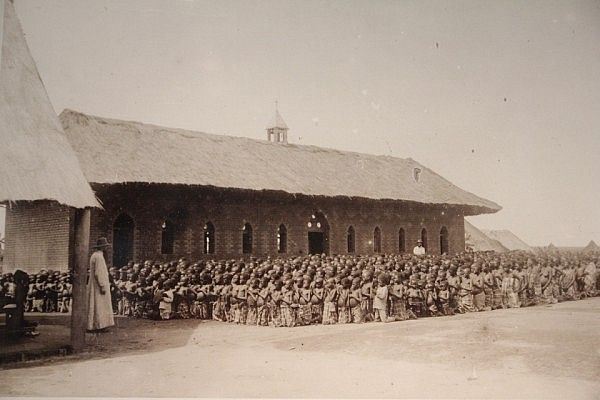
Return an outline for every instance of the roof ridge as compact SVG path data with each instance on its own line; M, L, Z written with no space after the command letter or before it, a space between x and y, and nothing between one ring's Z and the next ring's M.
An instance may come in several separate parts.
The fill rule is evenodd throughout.
M245 140L278 147L283 146L289 148L306 148L344 154L351 154L361 156L380 158L388 158L396 160L401 160L414 163L419 167L426 168L431 172L441 177L441 176L414 159L410 157L402 157L385 154L378 154L368 153L350 150L345 150L311 144L291 143L275 143L264 139L250 138L252 137L212 133L185 128L169 127L162 125L142 122L135 120L122 119L107 117L103 117L68 108L64 108L59 116L61 120L70 114L82 116L100 121L112 122L116 124L123 123L141 125L156 128L172 133L181 133L176 131L182 131L196 135L209 136L217 138L223 138Z

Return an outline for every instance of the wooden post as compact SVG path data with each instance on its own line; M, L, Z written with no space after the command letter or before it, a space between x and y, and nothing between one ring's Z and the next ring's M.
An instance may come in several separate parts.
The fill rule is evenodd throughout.
M87 307L86 288L88 272L90 233L90 223L91 209L77 209L75 213L75 242L74 246L75 252L75 263L73 269L73 301L71 313L71 346L75 352L80 351L85 347L85 333L87 322Z

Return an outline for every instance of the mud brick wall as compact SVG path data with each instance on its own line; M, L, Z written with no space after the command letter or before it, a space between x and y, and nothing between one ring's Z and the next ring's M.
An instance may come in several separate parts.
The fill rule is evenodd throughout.
M69 267L69 257L71 246L70 239L72 235L72 211L67 207L51 201L36 201L11 203L6 208L6 240L4 264L3 268L4 272L11 272L17 269L21 269L29 273L35 273L43 269L49 269L57 271L67 271Z
M253 230L253 256L277 255L277 230L282 223L287 227L287 256L308 254L308 224L315 213L324 215L328 229L329 254L347 254L347 232L350 225L355 229L355 253L360 254L372 254L375 227L381 228L381 253L399 253L399 229L404 228L406 251L411 252L424 227L428 233L428 253L440 254L440 232L443 226L448 230L449 253L453 254L464 250L464 217L460 207L436 206L409 202L338 198L325 198L270 192L257 192L170 185L125 184L121 185L93 185L105 210L92 210L90 244L100 236L105 236L113 243L113 225L119 215L126 214L133 219L134 223L131 257L134 261L153 260L165 261L186 257L189 261L204 258L240 258L247 255L242 255L242 237L244 223L251 223ZM173 221L175 228L173 254L161 254L162 223L167 219ZM215 227L215 254L205 255L203 251L204 227L209 220Z

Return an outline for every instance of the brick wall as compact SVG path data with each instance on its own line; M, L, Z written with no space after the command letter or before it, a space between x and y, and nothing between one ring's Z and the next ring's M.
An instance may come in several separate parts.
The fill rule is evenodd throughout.
M448 231L450 253L464 251L464 220L462 210L457 207L431 206L417 203L336 198L320 198L273 193L186 187L174 185L153 185L128 184L112 186L93 185L104 206L105 210L93 210L91 224L91 245L100 236L105 236L113 242L113 223L121 213L126 213L135 221L132 257L137 261L148 259L165 261L185 257L193 261L204 257L227 258L242 258L242 228L246 222L253 226L253 255L277 255L276 237L279 224L287 226L287 255L308 254L307 224L315 212L321 212L326 218L329 227L329 245L331 254L342 254L347 252L347 230L350 225L354 226L356 254L373 253L373 233L377 225L382 231L382 253L398 253L399 228L405 229L406 250L411 252L417 239L421 238L421 229L426 227L428 234L428 253L440 254L440 230L445 226ZM161 255L161 224L168 217L176 225L173 255ZM214 255L203 255L203 227L209 220L215 227L216 250Z
M71 225L71 212L69 208L52 201L36 201L12 203L6 207L6 245L3 271L8 272L13 271L18 268L30 273L37 273L41 268L63 271L69 270L69 257Z

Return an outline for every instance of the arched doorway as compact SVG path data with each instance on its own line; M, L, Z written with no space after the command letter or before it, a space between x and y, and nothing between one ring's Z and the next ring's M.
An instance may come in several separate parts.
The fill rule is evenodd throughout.
M120 268L126 265L129 261L133 259L134 241L134 223L133 218L126 214L120 214L114 222L113 227L113 267Z
M402 228L399 229L398 238L399 242L398 240L399 245L398 248L400 253L405 253L406 251L406 245L405 230Z
M428 250L427 235L427 231L424 227L421 232L421 238L422 244L426 251Z
M381 253L381 229L377 226L374 231L373 238L373 252L376 253Z
M449 247L448 242L448 231L446 227L445 226L441 228L440 235L440 253L443 254L448 254Z
M278 229L277 234L277 245L278 253L282 254L287 253L287 229L285 225L281 224Z
M174 223L169 219L167 219L162 222L161 227L161 254L167 255L171 255L174 251L175 231L175 227Z
M245 223L243 227L242 238L242 253L245 254L251 254L253 250L253 229L250 223Z
M353 226L348 227L347 236L347 252L350 253L355 253L355 230Z
M215 227L210 221L205 224L203 231L203 246L204 254L215 254Z
M310 217L309 221L307 222L308 232L308 250L309 254L329 254L329 224L324 214L320 212L315 212Z

